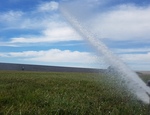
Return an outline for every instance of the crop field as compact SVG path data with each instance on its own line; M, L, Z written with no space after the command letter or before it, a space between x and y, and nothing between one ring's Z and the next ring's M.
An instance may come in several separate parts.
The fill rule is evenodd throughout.
M62 72L41 72L9 71L0 71L0 115L150 115L150 105L143 104L143 103L137 100L124 88L119 88L114 81L108 81L105 75L93 73L72 73L66 72L68 73ZM150 79L150 75L141 76L141 78L146 81Z

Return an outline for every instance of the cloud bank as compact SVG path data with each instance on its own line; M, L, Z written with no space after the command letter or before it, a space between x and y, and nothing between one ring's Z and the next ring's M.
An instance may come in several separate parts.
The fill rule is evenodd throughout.
M93 65L95 65L92 67L96 67L105 66L107 65L102 62L104 61L98 62L97 56L92 54L88 52L84 52L74 51L66 50L54 49L50 49L48 50L32 51L13 52L1 52L0 54L0 58L18 58L18 60L28 62L32 62L30 63L36 62L46 64L46 63L51 64L55 64L61 66L68 66L68 64L71 64L73 66L83 67L87 67Z
M128 40L135 40L139 41L144 40L149 40L150 32L149 34L150 28L150 21L149 23L150 17L149 15L150 11L150 6L145 7L141 6L137 6L134 4L120 4L107 9L108 6L105 5L108 2L101 1L101 2L96 0L94 1L89 0L87 1L82 1L76 0L78 1L73 2L69 8L72 7L71 9L74 14L73 15L77 16L78 19L79 17L79 21L85 25L87 29L91 30L101 39L119 40L123 41ZM1 31L12 29L35 29L41 33L41 35L40 36L32 35L19 35L14 38L10 38L9 42L14 43L20 43L21 41L25 43L34 43L43 42L54 42L65 41L78 40L82 40L82 39L65 21L61 15L60 15L58 10L59 4L60 3L52 1L50 2L46 2L42 3L35 8L34 11L29 12L15 11L11 11L0 13L1 14L0 18L0 22L3 26L3 28L1 28ZM77 10L76 7L77 5L79 5ZM85 2L85 4L84 5L81 3ZM104 5L102 8L99 6L101 6ZM94 8L91 6L95 6ZM105 6L105 10L103 7ZM79 12L77 11L80 10Z
M114 43L115 48L113 51L119 55L123 60L135 69L138 68L150 68L149 64L150 54L149 56L150 48L150 44L147 44L150 40L150 5L138 5L133 2L123 0L121 3L116 4L118 1L102 0L78 0L70 1L66 0L65 4L70 5L69 9L70 8L73 15L77 17L82 24L90 31L92 30L95 35L101 40L116 41L122 41L122 44L126 44L126 48L122 49ZM0 33L0 43L1 49L7 47L20 47L37 46L41 47L48 43L50 45L53 43L65 42L74 41L83 42L83 38L79 35L74 30L66 21L59 11L59 2L53 1L47 2L42 2L36 6L34 6L32 10L25 11L21 10L13 10L0 12L0 26L1 24ZM1 50L0 58L11 58L24 61L37 62L46 63L50 62L67 63L65 64L74 62L79 64L78 66L86 65L88 62L88 60L94 60L94 65L97 60L93 54L94 53L86 52L81 52L80 49L76 50L68 49L63 50L58 48L54 48L47 50L42 50L42 47L41 50L31 49L32 50L16 51L17 52L8 51L6 52ZM148 45L139 45L138 49L132 46L132 44L127 44L131 41L132 42L138 42L139 44L142 42L146 44ZM17 31L18 34L8 33L13 30ZM27 30L31 32L28 33L20 32L20 30L25 31ZM2 36L1 33L7 33L7 36ZM38 34L31 33L35 30ZM9 36L9 34L13 34L13 36Z

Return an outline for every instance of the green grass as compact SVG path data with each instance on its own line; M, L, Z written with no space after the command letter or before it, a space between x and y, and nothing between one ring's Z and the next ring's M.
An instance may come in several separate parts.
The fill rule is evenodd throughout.
M0 115L150 115L150 109L149 105L146 105L137 100L132 96L124 89L120 90L115 84L111 83L107 83L104 75L97 74L93 73L71 73L37 72L29 72L5 71L0 71ZM146 80L150 78L150 76L142 76L143 79Z

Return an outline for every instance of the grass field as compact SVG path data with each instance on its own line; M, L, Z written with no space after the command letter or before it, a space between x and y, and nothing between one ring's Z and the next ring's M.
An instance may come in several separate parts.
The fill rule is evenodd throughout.
M29 72L21 71L23 72L11 71L0 71L0 115L150 115L150 106L142 103L129 94L125 89L121 89L112 82L108 83L104 75L97 74L93 73L71 73L37 72ZM145 80L150 79L149 75L141 77Z

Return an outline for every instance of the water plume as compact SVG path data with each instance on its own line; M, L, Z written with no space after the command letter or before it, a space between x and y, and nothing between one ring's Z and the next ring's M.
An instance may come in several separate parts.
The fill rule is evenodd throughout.
M76 31L84 38L88 41L90 45L94 48L97 53L99 53L104 56L105 61L113 68L118 75L117 75L115 79L119 81L122 85L126 86L126 87L128 90L129 91L140 100L144 102L145 103L149 103L149 98L148 94L150 94L150 88L146 86L146 85L139 77L135 72L131 71L128 66L123 63L110 49L101 41L97 38L100 36L95 36L97 35L93 34L91 30L89 31L84 24L79 21L82 19L82 15L78 15L78 11L74 11L77 9L74 9L70 6L72 6L74 2L72 2L72 5L66 5L63 3L60 4L60 10L63 15ZM84 11L89 12L90 10L88 9L87 11L87 9ZM80 20L77 19L81 18L80 19ZM76 8L78 8L77 6ZM89 17L90 19L90 16Z

